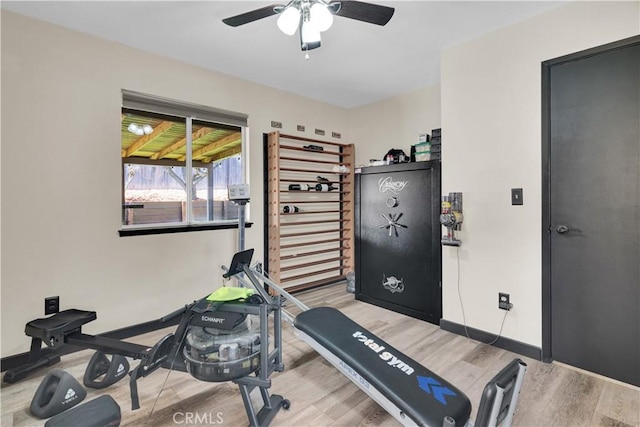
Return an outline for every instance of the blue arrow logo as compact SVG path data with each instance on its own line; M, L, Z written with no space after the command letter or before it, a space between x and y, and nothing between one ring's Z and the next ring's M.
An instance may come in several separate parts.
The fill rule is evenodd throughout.
M448 388L441 385L438 381L431 377L417 376L420 388L427 392L429 394L433 393L434 398L444 405L448 404L447 403L444 396L457 396L457 394Z

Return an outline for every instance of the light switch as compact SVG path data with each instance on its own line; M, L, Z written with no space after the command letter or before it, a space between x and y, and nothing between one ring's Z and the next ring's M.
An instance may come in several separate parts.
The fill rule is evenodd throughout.
M523 189L521 188L512 188L511 191L511 197L512 205L523 205Z

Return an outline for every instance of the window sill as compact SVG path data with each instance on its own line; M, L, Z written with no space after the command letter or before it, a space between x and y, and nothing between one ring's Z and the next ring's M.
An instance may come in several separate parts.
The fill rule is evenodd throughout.
M140 228L125 228L119 230L119 236L121 237L147 235L165 234L212 230L231 229L239 228L238 222L233 222L185 225L171 226L163 226ZM251 228L253 223L249 222L245 222L245 228Z

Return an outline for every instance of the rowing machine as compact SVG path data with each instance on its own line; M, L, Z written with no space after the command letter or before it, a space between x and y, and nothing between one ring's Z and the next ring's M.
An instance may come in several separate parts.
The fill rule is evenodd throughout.
M14 383L41 367L57 363L64 348L70 346L82 349L92 349L105 353L130 357L141 362L129 373L132 404L132 409L138 409L137 380L163 368L187 372L197 379L210 382L232 381L238 385L251 426L267 426L280 409L290 407L290 402L279 395L270 395L268 391L271 385L270 375L275 371L283 371L281 331L281 297L269 295L261 285L256 290L239 288L221 288L213 293L182 308L161 319L161 323L168 323L177 317L181 319L174 333L165 336L151 347L110 338L82 333L82 326L96 319L96 312L73 309L63 311L46 318L36 319L27 323L25 333L33 339L27 365L5 372L4 381ZM253 252L253 249L235 254L225 276L227 278L248 270ZM259 388L264 406L258 412L254 408L250 393L255 388ZM49 349L42 349L43 342Z

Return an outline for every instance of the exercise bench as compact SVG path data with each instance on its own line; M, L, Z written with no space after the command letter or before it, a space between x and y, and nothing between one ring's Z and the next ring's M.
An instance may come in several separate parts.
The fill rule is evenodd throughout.
M244 266L245 276L238 277L239 282L259 287L260 282L300 308L302 312L295 317L283 312L283 317L292 323L297 337L308 344L403 425L432 426L436 427L473 426L470 416L472 407L469 399L463 392L443 378L393 347L333 307L310 308L268 278L259 263L252 267ZM505 367L485 386L475 423L478 427L502 425L511 426L527 365L519 359L515 359Z

